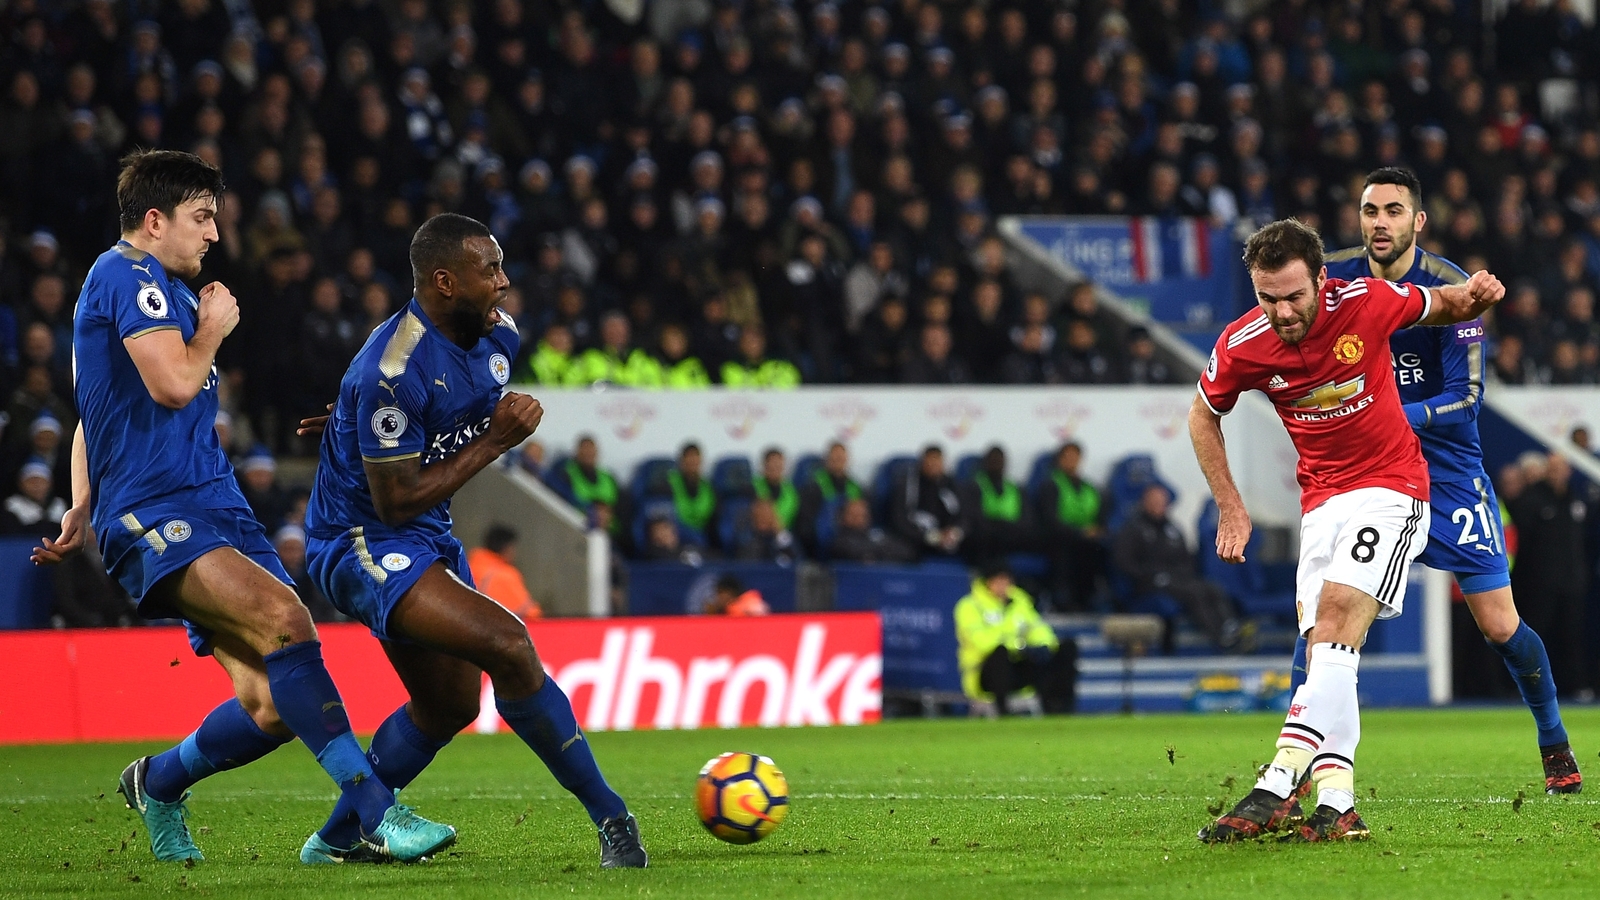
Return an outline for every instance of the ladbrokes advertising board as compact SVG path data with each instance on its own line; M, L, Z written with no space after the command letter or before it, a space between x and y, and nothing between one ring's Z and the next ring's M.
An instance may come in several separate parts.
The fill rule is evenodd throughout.
M589 730L850 724L878 721L881 708L881 651L879 621L875 614L841 613L740 618L695 617L558 620L531 623L530 631L547 669L571 698L580 722ZM0 682L13 687L0 692L0 743L178 738L192 730L209 710L232 693L228 681L214 661L193 657L180 628L128 629L0 633ZM407 697L374 638L360 625L323 625L319 629L328 666L340 688L356 730L370 732ZM479 732L502 730L487 684Z

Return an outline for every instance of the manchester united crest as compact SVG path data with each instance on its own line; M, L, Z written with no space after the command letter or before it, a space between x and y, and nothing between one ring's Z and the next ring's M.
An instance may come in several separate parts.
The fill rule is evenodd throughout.
M1333 354L1338 361L1347 365L1354 365L1362 360L1364 352L1364 343L1358 335L1346 333L1340 336L1335 342L1333 349Z

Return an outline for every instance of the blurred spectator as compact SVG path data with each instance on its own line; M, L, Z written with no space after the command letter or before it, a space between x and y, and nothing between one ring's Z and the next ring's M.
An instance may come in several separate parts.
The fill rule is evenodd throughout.
M1031 552L1039 547L1032 509L1025 503L1021 487L1006 478L1007 458L1003 449L996 444L985 451L962 504L967 509L971 532L968 544L968 556L982 559L1014 553Z
M912 544L893 534L871 524L869 504L860 497L846 500L839 509L832 541L827 550L828 559L844 562L906 564L917 562L917 550Z
M762 616L769 615L771 611L759 591L748 589L735 575L725 574L717 578L712 599L708 601L705 612L712 615L743 616Z
M669 323L661 327L659 339L659 362L662 372L662 386L673 389L694 389L708 386L712 382L705 366L700 359L690 354L690 345L687 331L678 323Z
M603 503L614 512L618 506L620 498L617 482L612 474L598 466L599 456L598 444L592 436L582 434L577 441L572 456L559 467L547 473L550 483L561 494L574 502L580 510L587 513L595 503Z
M6 499L0 511L0 534L55 538L61 533L60 522L67 509L66 501L52 493L54 477L52 466L43 460L34 458L21 465L17 480L17 492Z
M1594 679L1587 662L1585 601L1590 569L1585 551L1585 531L1590 510L1585 499L1573 493L1571 465L1557 452L1544 457L1530 452L1521 461L1527 487L1507 503L1518 534L1518 550L1512 574L1514 591L1522 599L1520 607L1531 628L1549 636L1551 665L1555 680L1564 696L1592 697Z
M530 620L543 618L542 607L529 593L521 573L515 564L517 533L511 528L496 523L486 531L482 544L468 553L468 565L474 582L478 590L520 618Z
M922 451L917 465L906 469L891 493L890 518L892 527L902 537L920 548L922 552L953 557L962 551L967 535L962 525L964 520L961 498L953 479L946 473L943 452L939 447L930 445Z
M1126 338L1124 356L1125 371L1122 381L1129 384L1146 384L1155 385L1175 383L1179 380L1169 366L1157 356L1157 348L1148 330L1142 327L1129 328Z
M911 329L905 299L891 295L882 298L874 312L864 321L855 344L855 371L857 380L872 383L893 383L899 381L902 368L910 358Z
M305 533L300 526L290 524L277 528L272 538L273 546L286 571L294 582L294 589L301 602L310 612L314 622L350 621L348 617L338 611L316 586L307 568Z
M715 519L717 500L715 492L709 482L702 477L702 454L698 444L688 443L681 448L676 467L668 473L667 479L677 520L689 528L701 534L708 534L707 529Z
M752 487L755 497L772 503L779 523L783 529L793 528L800 505L799 493L793 483L786 478L786 463L783 452L775 447L766 449L763 454L760 474L753 480Z
M539 340L537 348L530 358L529 365L535 383L556 386L569 384L569 378L575 379L572 332L563 324L558 322L548 326Z
M741 329L737 344L739 359L724 363L721 368L721 382L731 388L793 388L801 383L800 371L791 363L784 360L768 358L766 354L766 337L764 329L753 324Z
M1075 707L1077 673L1077 648L1072 639L1062 642L1035 609L1031 597L1014 583L1005 562L989 562L980 569L980 577L972 581L971 591L957 602L954 614L963 691L970 700L993 702L999 715L1011 714L1011 698L1036 691L1045 714L1069 714Z
M531 438L523 442L516 455L513 464L519 467L524 471L538 479L545 480L546 474L546 452L543 443Z
M677 562L695 566L701 565L705 559L704 548L684 541L678 525L670 511L657 509L648 513L645 534L645 545L639 553L644 561Z
M1216 646L1227 651L1251 652L1254 642L1254 627L1241 621L1232 601L1220 587L1196 574L1195 557L1178 528L1168 517L1170 498L1167 487L1152 483L1144 490L1138 511L1128 518L1115 538L1114 557L1118 569L1132 581L1136 596L1166 595L1177 601L1187 615Z
M1056 608L1063 611L1084 611L1089 609L1096 590L1097 580L1105 571L1106 553L1102 518L1105 512L1099 491L1079 475L1083 449L1079 444L1069 442L1058 449L1048 478L1040 485L1038 497L1038 516L1043 525L1044 544L1050 556L1053 581L1052 599Z
M310 292L311 305L302 321L298 345L298 379L300 387L297 409L308 411L320 409L325 403L338 396L340 384L347 368L365 339L354 322L341 313L341 298L337 282L331 278L325 277L317 280Z
M948 326L941 323L930 323L923 326L917 351L901 367L901 382L909 384L966 384L972 381L971 373L964 361L953 355L954 344Z
M751 502L744 519L734 531L734 547L726 548L733 558L790 565L797 560L798 546L790 530L782 524L774 504L771 500L758 498Z
M818 543L818 523L821 515L835 515L835 504L862 499L863 493L860 487L849 475L849 451L844 444L836 441L828 446L822 465L816 468L808 481L797 485L799 500L794 529L806 550L816 557L822 549Z
M254 445L237 466L241 489L258 522L268 529L275 529L282 523L289 506L288 494L276 483L277 464L272 454L263 444Z
M629 321L625 313L613 310L602 318L600 326L600 346L585 351L573 360L565 376L565 383L572 385L611 384L628 387L661 387L662 377L660 364L645 351L632 345Z

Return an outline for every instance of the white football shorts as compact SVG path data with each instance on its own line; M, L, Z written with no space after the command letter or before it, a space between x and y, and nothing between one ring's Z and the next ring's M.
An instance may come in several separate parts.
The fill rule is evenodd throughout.
M1304 635L1315 625L1318 603L1325 581L1351 586L1378 600L1380 620L1401 615L1409 567L1427 545L1431 518L1428 503L1387 488L1363 488L1336 495L1302 517L1296 593L1299 632Z

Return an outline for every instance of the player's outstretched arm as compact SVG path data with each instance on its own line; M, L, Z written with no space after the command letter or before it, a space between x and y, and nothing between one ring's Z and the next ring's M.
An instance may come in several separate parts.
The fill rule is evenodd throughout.
M414 519L450 497L473 476L533 434L542 418L542 408L537 399L515 392L504 395L494 408L487 433L469 443L460 451L424 468L419 455L388 462L363 462L375 509L384 524L393 527Z
M1505 288L1498 278L1488 272L1480 270L1472 275L1466 283L1458 285L1447 285L1430 288L1433 300L1433 307L1425 317L1416 324L1427 326L1438 326L1468 321L1476 318L1505 298Z
M150 394L156 402L170 409L182 409L205 387L219 345L240 321L236 298L220 282L212 282L199 291L199 322L191 339L186 344L177 330L167 327L124 339L124 343Z
M46 537L42 539L43 546L35 548L30 556L35 565L59 563L82 548L85 540L90 513L90 499L91 495L86 446L81 419L74 434L71 456L73 505L63 516L60 536L54 541Z
M1219 516L1215 550L1220 558L1231 563L1242 563L1252 528L1246 508L1229 469L1220 417L1197 395L1192 405L1188 420L1192 443L1200 466L1218 506Z

